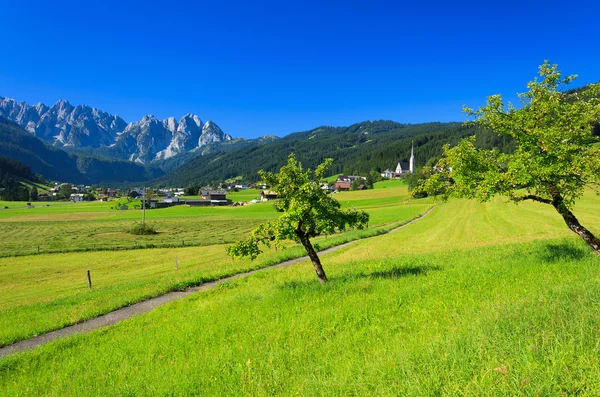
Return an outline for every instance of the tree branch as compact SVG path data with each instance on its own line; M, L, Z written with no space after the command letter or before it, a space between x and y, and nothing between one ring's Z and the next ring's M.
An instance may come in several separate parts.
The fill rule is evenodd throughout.
M522 196L514 197L513 200L517 202L518 202L526 200L531 200L547 204L552 204L552 200L543 198L543 197L538 196L534 195L524 195L526 196Z

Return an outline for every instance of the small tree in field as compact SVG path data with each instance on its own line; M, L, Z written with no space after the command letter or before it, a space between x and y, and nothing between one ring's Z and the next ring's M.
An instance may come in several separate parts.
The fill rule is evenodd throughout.
M514 153L507 154L494 150L481 150L474 146L474 137L462 141L455 147L444 146L444 155L436 167L438 171L420 185L416 192L423 191L430 193L443 192L444 198L452 197L475 198L484 202L497 195L503 195L517 203L524 200L531 200L550 205L560 214L569 228L583 239L596 253L600 253L600 240L581 224L572 212L573 205L583 194L586 187L597 191L600 186L600 148L592 146L599 140L594 131L600 121L600 82L583 89L570 92L564 90L577 76L563 77L557 66L546 62L539 67L540 79L536 79L528 84L529 91L519 95L523 107L517 108L510 104L505 107L501 95L494 95L488 98L486 105L476 110L463 108L468 115L476 117L476 122L498 134L512 137L517 145Z
M270 186L277 194L279 199L276 203L276 207L283 212L279 218L259 225L245 240L238 242L227 249L228 254L232 256L250 256L253 260L262 252L258 245L262 244L268 247L272 243L280 247L283 240L292 240L302 244L311 260L319 280L323 284L328 280L310 239L323 234L330 234L343 230L347 227L355 227L362 229L367 223L370 217L367 213L353 209L341 209L339 202L322 190L320 184L328 167L332 164L332 159L327 159L317 167L313 174L310 169L305 171L292 153L288 158L288 163L280 169L279 173L260 171L262 182Z
M38 199L38 190L36 186L33 186L30 192L30 200L33 201L37 201Z

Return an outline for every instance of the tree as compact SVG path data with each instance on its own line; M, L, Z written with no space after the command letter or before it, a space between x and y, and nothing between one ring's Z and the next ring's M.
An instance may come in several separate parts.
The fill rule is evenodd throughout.
M341 209L340 203L321 189L320 184L323 180L326 171L334 160L327 159L315 169L314 173L309 170L304 171L293 153L289 155L287 165L283 166L278 173L259 171L262 182L270 186L278 195L279 199L276 203L276 207L283 212L280 217L257 226L245 240L238 242L227 249L228 254L232 256L250 256L253 260L262 252L259 247L259 243L269 247L271 243L280 248L282 240L292 240L302 244L311 260L319 280L323 284L328 280L310 239L323 234L331 234L349 227L365 228L370 216L365 212L354 209Z
M30 198L30 193L29 189L25 186L17 186L16 189L17 196L16 200L19 201L28 201Z
M362 186L366 186L366 178L360 177L359 175L359 177L353 180L351 184L350 190L354 191L359 189Z
M37 201L38 199L38 190L36 186L33 186L30 193L30 197L31 201Z
M517 203L527 199L552 206L562 217L568 227L585 241L596 253L600 253L600 240L579 223L572 211L575 201L582 196L586 188L591 188L598 193L600 185L600 148L592 146L599 140L594 131L600 120L600 83L593 84L583 89L565 92L565 87L574 80L576 76L563 77L557 66L546 61L539 68L540 77L528 84L528 91L519 95L523 107L518 108L509 103L506 107L501 96L495 95L489 97L486 105L476 110L464 107L467 114L476 118L474 122L490 129L498 135L512 137L517 145L513 153L502 153L497 150L484 150L476 148L474 137L463 140L455 147L444 146L444 155L436 166L437 171L416 190L432 193L442 191L444 198L453 197L473 198L486 201L497 195L502 195Z
M60 189L58 195L59 198L70 199L70 197L72 193L72 184L68 183L65 183L60 185Z
M369 177L367 177L367 184L369 188L372 188L374 183L384 180L383 179L380 171L376 169L372 169L369 174ZM370 176L371 183L370 187L369 185L369 178Z

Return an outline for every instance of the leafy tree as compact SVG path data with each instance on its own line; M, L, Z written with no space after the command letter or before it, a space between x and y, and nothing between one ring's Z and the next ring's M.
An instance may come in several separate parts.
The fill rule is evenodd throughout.
M557 66L546 61L539 68L540 77L528 84L529 91L519 95L523 107L518 108L509 103L506 107L500 95L489 96L486 105L476 110L465 108L466 113L477 118L475 122L489 128L499 135L511 137L515 143L515 150L511 153L502 153L497 150L483 150L476 147L474 137L462 141L454 147L445 146L443 156L437 166L437 171L415 191L435 192L443 189L444 198L451 197L476 198L484 202L497 195L503 195L517 203L524 200L531 200L550 205L560 214L568 227L585 241L596 253L600 253L600 240L579 223L572 211L575 201L582 196L587 186L597 191L600 186L600 148L591 145L599 140L594 134L594 129L600 120L600 83L593 84L584 89L573 92L564 92L565 87L574 80L576 76L563 77Z
M350 190L354 191L359 189L360 186L366 186L366 179L363 179L363 177L358 177L358 178L353 181L352 181L351 185Z
M38 190L36 186L33 186L30 193L30 199L33 201L37 201L38 199Z
M56 195L60 198L70 199L70 195L72 194L72 184L68 183L65 183L60 185L60 189L58 194Z
M425 166L420 170L414 173L407 173L401 176L408 184L408 189L411 193L413 198L423 198L428 196L427 192L421 191L415 191L415 189L418 189L419 185L431 175L432 169L431 167Z
M184 194L187 196L196 196L199 194L200 186L198 185L190 185L184 188Z
M369 183L369 178L370 176L370 179L371 183L369 187L372 188L374 183L378 182L382 180L383 180L380 170L374 169L372 169L369 174L369 177L368 176L367 180Z
M25 186L18 186L17 189L17 200L20 201L28 201L30 198L30 194L29 189Z
M276 246L280 247L283 240L292 240L302 244L310 258L320 282L324 284L327 279L319 258L310 240L311 238L324 234L331 234L349 227L365 228L370 216L365 212L354 209L341 209L339 202L322 190L320 185L328 168L332 163L333 159L327 159L315 169L314 173L309 170L304 171L293 153L289 155L287 165L283 166L278 173L259 171L262 182L270 186L278 195L279 199L276 203L277 208L283 211L282 215L277 219L269 221L260 225L244 240L238 242L227 249L228 254L232 256L249 256L253 259L262 252L259 247L259 243L268 246L273 242Z

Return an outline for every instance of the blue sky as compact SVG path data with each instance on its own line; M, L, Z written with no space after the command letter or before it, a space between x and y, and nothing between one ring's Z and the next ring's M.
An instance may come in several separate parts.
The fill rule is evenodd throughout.
M462 121L461 105L481 106L488 95L499 93L514 101L516 93L524 91L526 83L536 75L538 65L548 58L567 74L578 73L577 86L600 80L600 33L597 26L600 7L596 1L544 2L444 2L360 1L326 2L148 1L56 2L0 0L0 30L2 41L0 64L0 95L27 102L52 104L62 97L74 104L86 104L119 115L130 123L149 113L161 118L196 113L204 120L212 120L233 137L254 137L267 134L280 136L324 125L347 125L366 120L391 119L399 122Z

